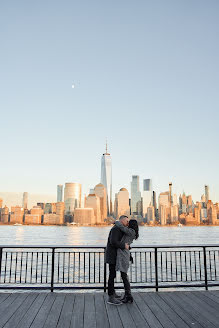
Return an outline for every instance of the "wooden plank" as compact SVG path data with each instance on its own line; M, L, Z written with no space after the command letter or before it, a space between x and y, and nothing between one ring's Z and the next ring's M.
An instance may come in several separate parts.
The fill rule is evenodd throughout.
M29 328L31 325L33 321L40 309L42 305L48 294L49 293L38 293L36 298L34 301L31 305L31 306L25 314L22 319L19 323L19 327L25 328Z
M43 327L46 328L53 328L57 326L62 309L64 303L65 297L65 295L61 293L57 293L56 299L55 300L52 305L52 306L48 315L45 323Z
M219 291L213 290L212 289L211 293L218 298L219 298Z
M75 299L73 311L71 322L71 328L83 328L84 326L84 294L76 294L75 297Z
M20 306L25 300L26 299L28 295L27 293L22 293L24 294L17 294L18 297L10 304L5 308L4 312L1 313L0 322L0 327L3 327L11 317L14 313Z
M175 328L175 326L173 323L158 305L153 299L150 295L152 294L150 293L140 293L140 295L144 301L147 306L148 306L159 321L164 328Z
M147 327L156 328L162 328L162 326L159 321L151 310L145 302L144 302L139 293L136 293L135 296L135 302L140 311L144 318L147 324Z
M218 312L219 308L219 301L218 299L218 303L213 300L204 293L202 292L193 292L193 295L203 302L208 304L208 306L210 306L213 310ZM209 292L208 294L210 294Z
M71 320L73 312L75 297L76 296L72 293L68 294L65 294L65 298L64 303L62 309L62 310L58 323L57 328L69 328L71 323Z
M206 297L212 300L216 305L218 307L219 302L219 298L212 293L212 292L207 291L205 292L200 292Z
M130 313L129 313L127 305L129 304L125 304L121 306L118 306L118 310L123 326L123 327L130 328L136 327L136 325Z
M28 310L31 306L35 299L36 299L37 295L36 293L28 293L28 295L27 297L20 306L14 313L4 326L4 328L14 328L18 326L20 327L20 322L23 317Z
M6 298L0 305L0 315L2 315L7 307L11 304L17 299L20 294L16 293L13 293L9 295L10 296Z
M145 320L137 305L135 301L135 297L136 293L133 293L134 301L132 304L128 304L126 305L127 309L132 317L132 318L135 323L136 327L140 328L144 328L149 327L148 323Z
M192 328L196 327L197 328L202 328L202 327L197 320L194 319L190 314L185 312L176 302L176 301L169 296L166 292L162 292L164 293L159 293L159 295L172 309L176 312L178 316L180 316L183 321L190 327Z
M96 326L96 315L95 310L94 295L90 293L86 293L88 294L85 294L85 298L84 313L84 327L89 328L97 327Z
M12 293L0 293L0 304L6 300L11 294Z
M108 328L109 328L109 325L107 313L105 305L105 303L104 299L103 294L98 292L94 294L95 309L96 317L96 324L97 328L103 328L101 327Z
M190 292L184 292L179 295L186 297L193 303L193 307L201 314L206 317L206 319L210 321L212 323L217 326L219 322L219 313L215 312L217 311L213 309L205 302L205 303Z
M159 307L165 314L165 315L169 317L169 318L177 328L184 328L189 327L184 320L182 320L180 316L163 300L160 296L161 293L150 293L150 298L153 299L154 303L155 301Z
M182 307L185 312L189 313L193 318L201 324L201 326L208 328L215 328L215 326L204 316L198 311L196 309L194 306L193 302L188 299L184 294L183 296L183 292L173 292L175 293L168 292L168 293L175 302L177 302L178 305Z
M124 305L117 305L119 306L112 305L107 303L108 297L108 295L104 295L104 300L106 308L108 318L110 327L123 328L123 327L118 311L118 307L122 306Z
M43 327L48 315L51 308L55 300L56 296L56 294L54 293L48 293L39 311L33 321L30 327L32 328L36 328Z

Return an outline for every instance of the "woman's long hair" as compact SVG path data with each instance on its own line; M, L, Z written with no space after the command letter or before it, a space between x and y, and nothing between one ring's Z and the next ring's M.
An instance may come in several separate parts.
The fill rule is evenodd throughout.
M135 239L138 239L139 235L139 229L137 221L138 220L132 219L129 221L129 228L133 229L135 231L136 237Z

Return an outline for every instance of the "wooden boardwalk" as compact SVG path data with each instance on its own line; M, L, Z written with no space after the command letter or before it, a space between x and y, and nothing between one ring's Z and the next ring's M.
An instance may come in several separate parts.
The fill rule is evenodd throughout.
M64 328L70 327L79 328L106 328L110 327L117 328L129 328L133 327L152 328L167 328L180 327L178 328L195 327L212 328L219 327L219 291L212 291L172 292L156 292L133 293L135 303L131 304L118 306L107 305L107 295L99 292L93 293L46 293L42 292L8 293L0 293L0 327L15 328L29 328L53 327Z

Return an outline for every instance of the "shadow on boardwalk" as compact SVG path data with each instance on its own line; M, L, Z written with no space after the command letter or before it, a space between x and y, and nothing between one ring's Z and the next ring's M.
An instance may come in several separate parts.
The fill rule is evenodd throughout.
M115 307L107 304L107 295L100 293L26 293L0 293L0 327L23 328L59 327L92 328L96 327L103 328L107 327L120 328L120 327L165 328L177 327L181 328L192 327L214 328L219 326L219 291L193 291L191 292L185 292L133 293L134 299L134 303Z

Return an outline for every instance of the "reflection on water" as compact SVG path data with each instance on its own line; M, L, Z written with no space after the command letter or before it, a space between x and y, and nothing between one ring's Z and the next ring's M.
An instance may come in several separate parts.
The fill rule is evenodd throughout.
M58 226L2 226L0 228L0 244L3 245L66 245L70 246L73 245L106 245L108 236L111 226L103 227L80 227ZM167 245L180 244L218 244L219 236L219 227L214 227L210 226L208 227L140 227L139 239L133 243L135 245L159 245L163 244Z

